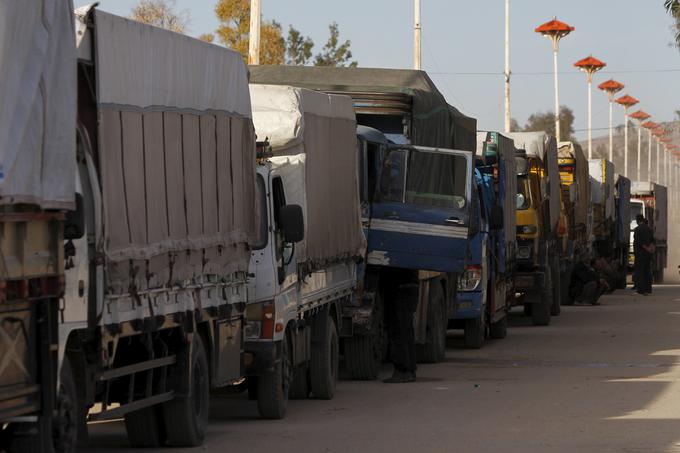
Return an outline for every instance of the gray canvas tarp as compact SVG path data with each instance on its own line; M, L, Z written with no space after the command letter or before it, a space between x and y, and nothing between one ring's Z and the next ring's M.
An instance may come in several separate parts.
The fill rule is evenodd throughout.
M397 93L406 94L412 97L412 118L413 122L411 144L415 145L475 151L476 147L476 119L466 116L454 107L448 104L425 71L391 69L310 67L290 66L265 66L251 66L251 83L264 84L289 85L321 91L330 92Z
M560 194L561 188L561 182L558 163L557 144L555 137L543 132L516 132L514 133L507 133L508 137L513 138L516 149L524 149L528 156L534 156L539 158L543 162L543 166L547 176L546 186L550 209L550 222L553 232L557 231L559 221L560 213L561 198Z
M198 40L95 10L94 15L99 125L99 157L103 196L108 285L113 293L127 292L133 283L136 290L176 284L209 274L224 278L235 272L246 272L249 260L248 244L256 235L255 190L255 140L250 108L246 68L239 54Z
M356 133L356 125L351 99L347 97L324 94L302 89L285 86L251 85L251 93L254 125L259 139L269 138L275 156L270 160L282 178L287 198L286 202L302 206L305 219L305 239L295 247L298 264L309 272L336 261L362 256L366 244L362 231L358 187L358 168Z
M73 209L75 187L76 117L76 59L72 5L71 0L0 1L0 66L2 73L0 84L0 204L28 203L38 205L44 209Z

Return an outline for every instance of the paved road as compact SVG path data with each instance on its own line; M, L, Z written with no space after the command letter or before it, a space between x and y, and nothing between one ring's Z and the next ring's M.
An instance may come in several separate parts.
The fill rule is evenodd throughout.
M639 297L626 290L603 298L601 307L567 307L550 327L534 327L518 312L513 312L508 339L488 343L483 350L472 351L461 349L462 340L457 332L450 332L447 358L443 364L420 366L418 383L390 386L377 382L341 381L334 401L291 401L287 418L282 421L259 421L255 405L239 395L214 399L210 427L204 448L186 451L285 452L576 452L611 453L634 452L680 452L680 287L658 287L653 297ZM90 452L128 451L123 425L118 422L91 427Z

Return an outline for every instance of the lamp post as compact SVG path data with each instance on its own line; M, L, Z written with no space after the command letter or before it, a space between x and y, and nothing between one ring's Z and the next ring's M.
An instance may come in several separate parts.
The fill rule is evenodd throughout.
M662 144L664 148L665 162L665 176L664 181L667 186L669 185L672 177L671 170L671 157L669 152L668 147L672 140L671 138L667 136L664 130L659 140Z
M555 88L555 135L558 142L562 141L561 140L559 102L559 90L557 57L559 48L559 41L570 33L576 29L570 26L565 23L558 21L555 16L552 20L541 25L534 30L536 32L550 39L552 44L553 56L554 90Z
M638 100L628 95L624 95L616 100L616 102L624 107L624 176L628 176L628 109L639 102Z
M606 92L608 96L609 106L609 161L613 162L613 111L614 95L623 89L625 85L617 81L610 79L598 85L599 89Z
M650 182L652 181L651 174L651 167L652 145L652 130L659 126L652 121L648 121L644 123L643 122L642 127L648 130L648 148L647 171L648 169L647 177L647 181ZM659 157L659 150L657 146L657 152L656 156L657 160L657 177L656 181L658 181Z
M421 0L415 0L414 7L414 69L421 70Z
M591 55L589 57L579 60L573 65L587 74L588 102L588 158L593 159L592 152L592 79L594 73L604 68L606 64Z
M641 124L652 116L641 110L638 110L629 116L637 121L638 131L637 161L637 176L636 180L640 181L641 179Z

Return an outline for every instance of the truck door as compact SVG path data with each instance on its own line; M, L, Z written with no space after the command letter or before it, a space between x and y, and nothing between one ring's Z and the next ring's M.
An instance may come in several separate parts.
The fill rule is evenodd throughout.
M381 170L375 199L373 204L369 238L369 264L388 265L394 267L445 272L463 272L465 264L471 221L470 212L472 188L472 156L471 152L407 146L396 146L388 148Z

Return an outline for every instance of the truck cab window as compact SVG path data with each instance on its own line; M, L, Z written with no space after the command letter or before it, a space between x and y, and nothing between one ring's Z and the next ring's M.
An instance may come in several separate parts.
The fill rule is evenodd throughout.
M380 177L380 199L383 201L400 202L404 202L404 195L405 187L407 150L394 150L389 153L384 162Z
M429 152L412 151L409 156L407 173L406 194L405 199L406 203L429 206L462 209L467 205L466 193L467 181L467 161L464 156Z
M256 198L257 208L258 230L258 236L256 242L252 246L252 250L260 250L266 247L268 243L268 220L267 197L266 187L264 179L261 175L257 175L256 184Z

